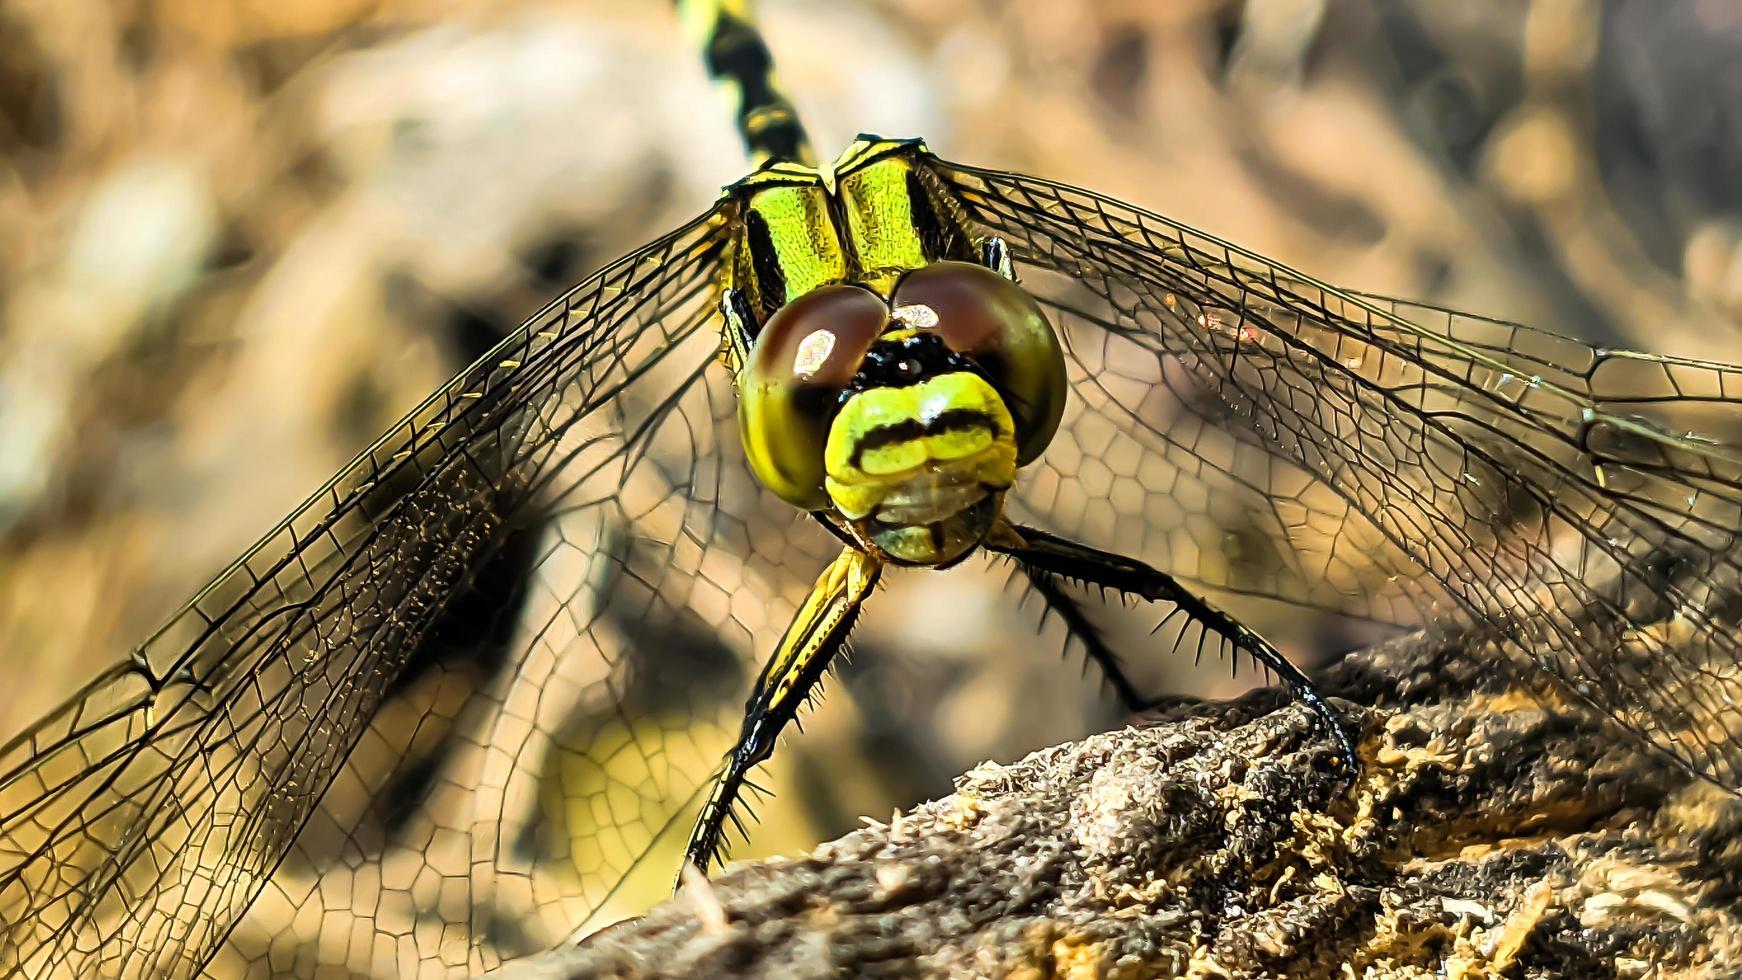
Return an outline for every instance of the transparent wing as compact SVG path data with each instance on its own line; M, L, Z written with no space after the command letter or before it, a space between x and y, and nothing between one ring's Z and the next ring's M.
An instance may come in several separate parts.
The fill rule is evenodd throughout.
M986 233L1005 237L1029 287L1061 317L1077 399L1054 446L1018 488L1018 504L1038 521L1107 548L1118 546L1204 585L1399 622L1457 618L1487 626L1516 662L1545 669L1572 692L1691 768L1733 789L1742 788L1742 653L1738 639L1742 458L1734 448L1742 421L1742 368L1596 348L1520 325L1337 290L1226 243L1089 191L1004 173L940 163L936 171ZM1675 434L1697 428L1731 441Z
M777 635L803 588L786 584L780 565L808 541L789 509L768 507L736 457L731 387L711 369L720 340L710 321L726 219L710 214L610 266L557 301L416 411L205 590L138 651L0 751L0 975L310 975L319 970L388 976L475 970L506 954L542 948L599 912L717 762L735 724L754 635Z

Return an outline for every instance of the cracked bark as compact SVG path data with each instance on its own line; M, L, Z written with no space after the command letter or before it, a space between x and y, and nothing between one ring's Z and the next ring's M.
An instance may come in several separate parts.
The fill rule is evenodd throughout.
M1548 690L1524 686L1490 657L1467 655L1456 642L1424 634L1355 654L1319 680L1358 731L1363 772L1346 795L1337 792L1330 747L1302 710L1275 691L1172 709L1147 726L1106 733L965 774L954 795L821 846L808 857L738 865L646 914L573 945L509 964L492 976L505 978L710 976L1261 977L1733 977L1742 971L1742 799L1684 772Z

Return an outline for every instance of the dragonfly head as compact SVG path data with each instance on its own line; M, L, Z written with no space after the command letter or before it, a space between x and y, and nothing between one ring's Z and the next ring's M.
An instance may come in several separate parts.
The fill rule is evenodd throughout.
M1061 420L1067 387L1060 343L1037 303L1016 284L981 265L940 261L904 275L887 300L858 284L824 286L784 306L763 325L739 378L740 421L749 462L759 481L785 500L806 510L832 510L850 523L862 538L896 563L945 566L967 555L993 527L1018 468L1040 456Z

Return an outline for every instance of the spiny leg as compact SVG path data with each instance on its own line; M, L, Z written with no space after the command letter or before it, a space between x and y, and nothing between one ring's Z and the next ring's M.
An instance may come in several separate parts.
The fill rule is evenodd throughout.
M842 648L861 607L881 573L881 562L856 548L848 547L820 576L761 673L746 706L746 713L740 736L729 754L691 833L686 850L686 859L705 874L720 854L726 822L738 822L733 810L752 770L770 757L781 729L794 718L836 654Z
M1069 638L1082 644L1086 658L1098 668L1120 704L1127 712L1136 713L1154 707L1161 699L1144 697L1133 682L1128 678L1118 657L1079 603L1061 587L1059 577L1018 557L1015 562L1036 595L1040 597L1048 612L1056 614L1065 627Z
M1345 768L1346 779L1352 781L1359 768L1354 747L1340 716L1322 697L1307 676L1284 657L1274 646L1164 573L1134 559L1096 549L1036 529L1001 523L987 540L985 547L1044 573L1122 592L1153 602L1170 602L1207 630L1219 636L1253 658L1277 676L1313 712L1335 740Z

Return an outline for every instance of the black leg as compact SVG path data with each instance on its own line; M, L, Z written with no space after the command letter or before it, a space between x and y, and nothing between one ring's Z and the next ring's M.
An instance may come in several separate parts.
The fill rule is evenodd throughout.
M979 242L979 258L981 264L1013 282L1018 280L1009 253L1008 245L1002 237L993 236Z
M1066 628L1069 637L1082 644L1087 659L1099 669L1121 706L1129 712L1136 713L1154 707L1161 699L1145 698L1126 675L1117 655L1111 648L1077 601L1061 587L1058 576L1017 558L1017 566L1026 577L1034 593L1040 597L1050 612L1057 615Z
M1209 632L1219 636L1275 674L1317 717L1335 741L1345 767L1345 778L1352 781L1359 768L1353 744L1339 714L1326 702L1308 678L1267 641L1162 572L1134 559L1102 551L1028 527L1001 525L984 545L989 550L1010 556L1024 566L1046 574L1114 590L1152 602L1169 602Z
M722 851L724 827L729 820L742 831L735 807L752 770L770 757L781 729L793 719L822 676L833 656L841 649L863 603L878 578L882 565L863 552L849 546L820 576L764 668L747 703L744 724L736 744L728 754L710 795L701 811L686 848L686 859L705 874Z

